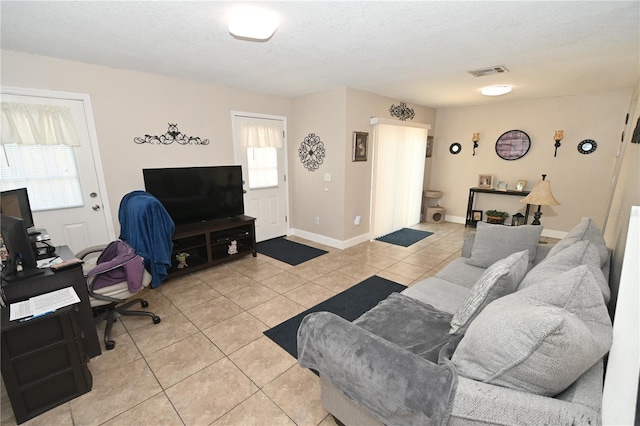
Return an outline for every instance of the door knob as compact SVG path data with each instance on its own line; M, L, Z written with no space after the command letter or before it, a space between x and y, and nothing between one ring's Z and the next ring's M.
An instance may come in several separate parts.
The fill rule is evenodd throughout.
M95 211L99 211L101 209L100 205L96 205L98 204L94 205L93 204L92 209Z

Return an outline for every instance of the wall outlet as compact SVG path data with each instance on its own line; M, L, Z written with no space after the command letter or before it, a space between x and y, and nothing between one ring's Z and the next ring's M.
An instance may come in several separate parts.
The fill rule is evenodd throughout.
M317 226L320 222L320 221L319 217L315 217L314 220L314 221Z

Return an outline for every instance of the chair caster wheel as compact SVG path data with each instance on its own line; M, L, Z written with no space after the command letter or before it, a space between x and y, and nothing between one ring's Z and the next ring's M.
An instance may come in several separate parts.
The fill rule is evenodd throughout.
M141 301L141 305L143 308L147 308L149 305L148 301L144 300Z
M115 342L113 341L107 341L106 343L105 341L105 346L106 350L110 350L114 349L115 346Z
M153 323L156 324L160 323L161 322L161 318L158 316L154 316L153 319Z

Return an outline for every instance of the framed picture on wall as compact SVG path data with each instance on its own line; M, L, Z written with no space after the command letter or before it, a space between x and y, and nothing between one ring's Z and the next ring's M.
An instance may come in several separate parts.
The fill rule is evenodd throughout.
M431 158L432 156L434 140L434 137L432 136L428 136L427 138L426 157L427 158Z
M353 148L352 161L367 161L368 143L368 133L364 132L359 132L355 131L353 134Z

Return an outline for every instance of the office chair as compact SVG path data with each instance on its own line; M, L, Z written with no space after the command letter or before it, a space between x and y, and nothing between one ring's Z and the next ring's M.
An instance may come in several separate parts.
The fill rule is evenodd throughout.
M107 323L104 334L105 350L112 350L115 346L115 342L109 337L117 315L134 315L151 317L154 324L161 323L161 318L152 312L127 309L134 304L139 302L143 308L148 307L148 302L141 298L129 299L151 283L151 275L144 267L144 259L135 252L131 246L122 240L116 240L105 246L96 246L85 249L77 253L76 257L85 261L84 269L91 306L94 310L94 318L97 323L106 319ZM100 253L96 260L96 253ZM95 266L91 263L95 259Z

